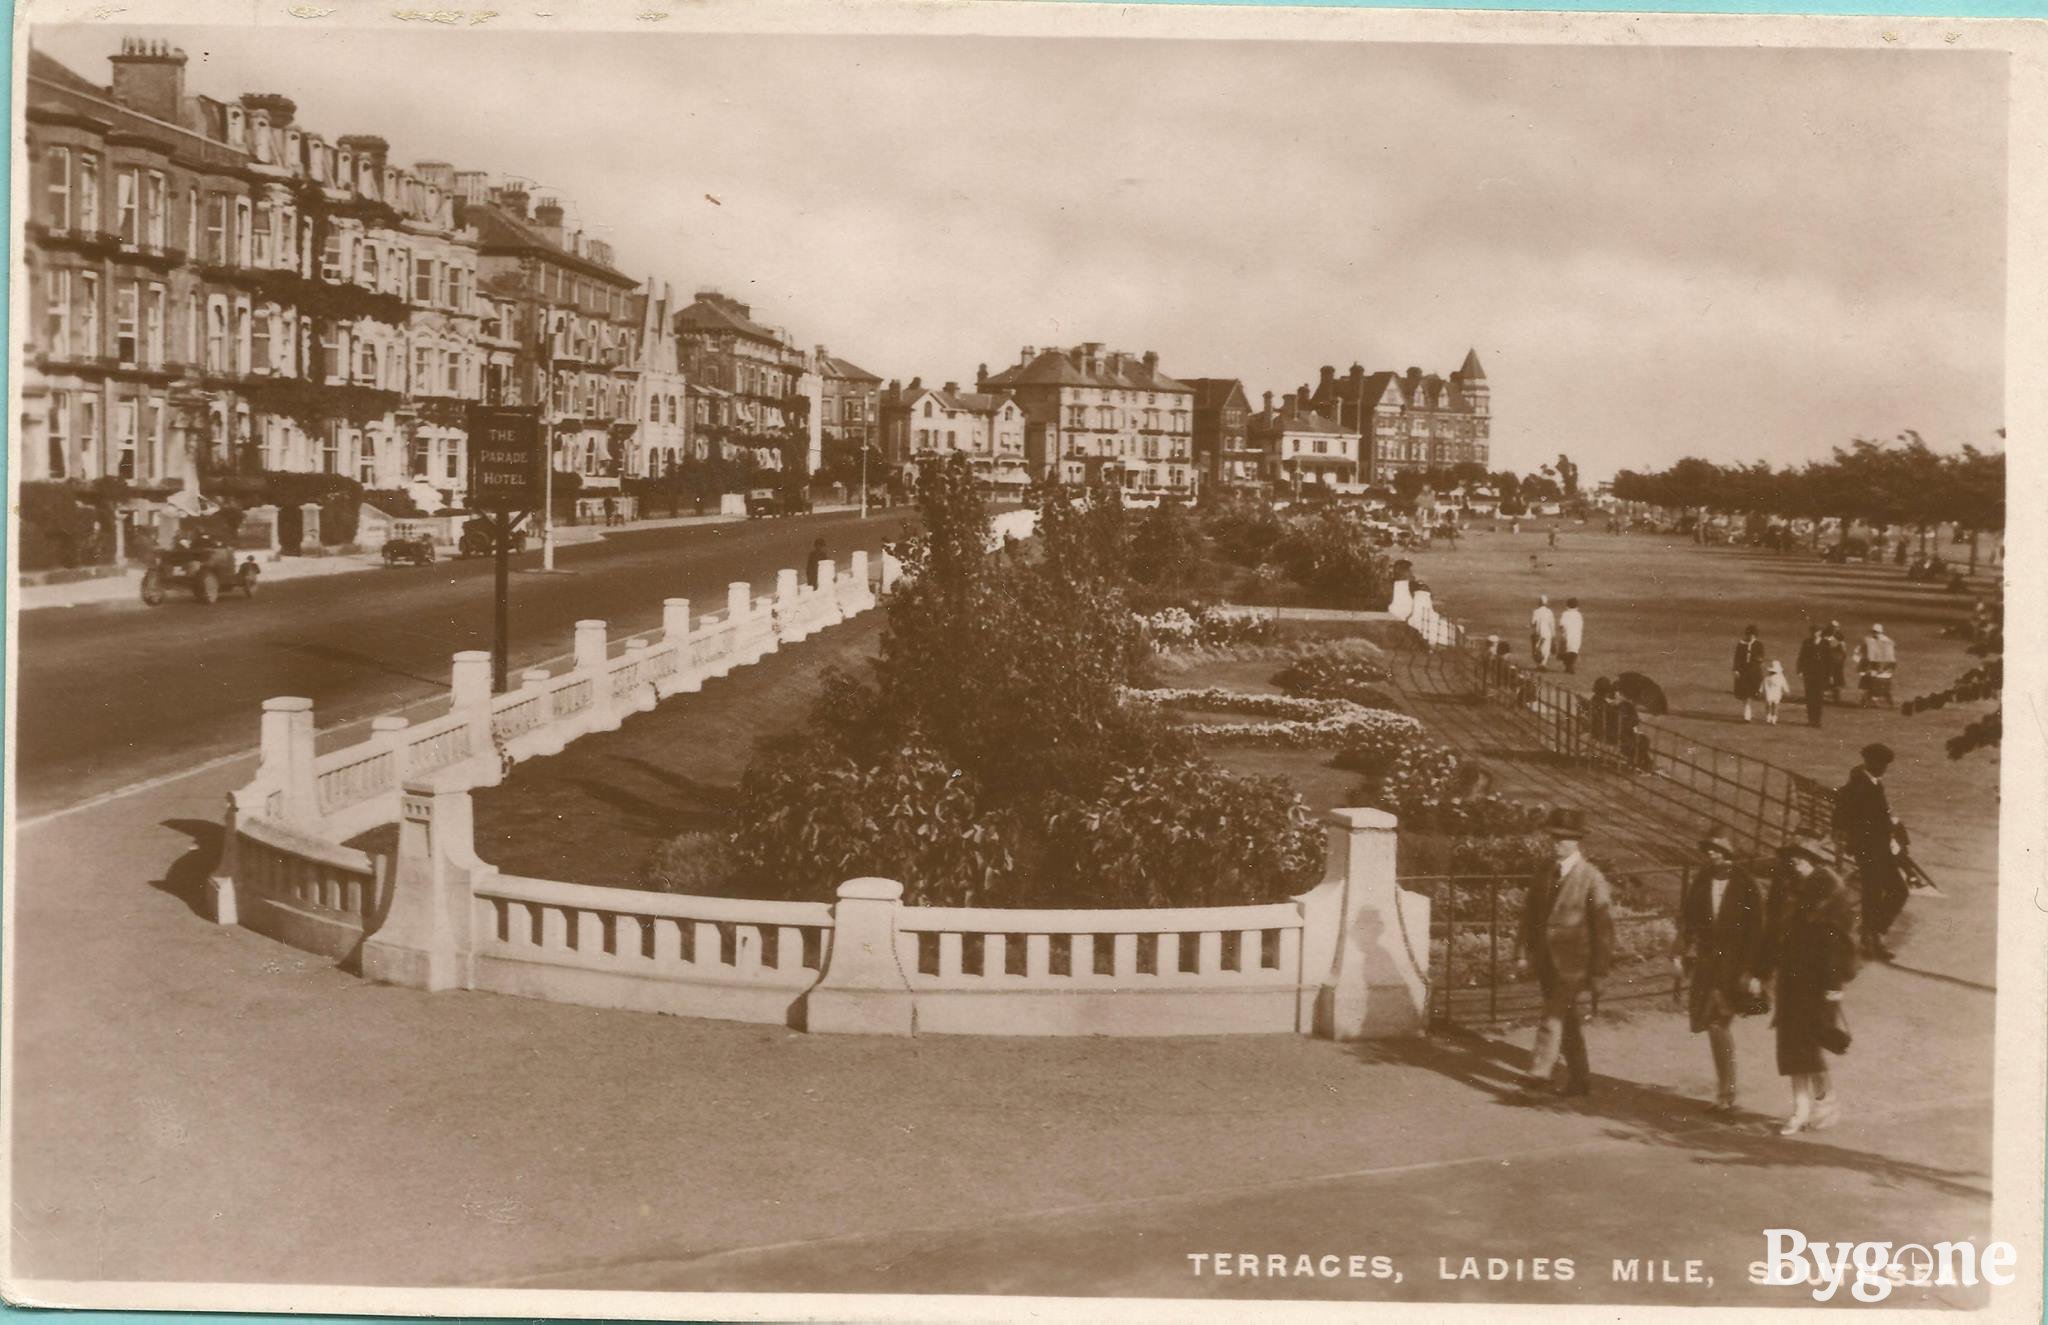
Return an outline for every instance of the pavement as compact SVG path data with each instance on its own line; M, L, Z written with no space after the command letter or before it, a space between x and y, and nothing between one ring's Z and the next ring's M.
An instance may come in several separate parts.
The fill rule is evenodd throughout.
M1805 1304L1803 1292L1749 1283L1765 1227L1797 1227L1817 1238L1950 1239L1986 1235L1991 1185L1990 979L1877 966L1853 986L1856 1047L1836 1073L1847 1116L1836 1131L1787 1139L1774 1134L1781 1096L1764 1025L1739 1024L1750 1114L1726 1125L1704 1120L1712 1068L1674 1010L1639 1007L1590 1031L1597 1089L1587 1100L1518 1103L1512 1075L1527 1059L1525 1030L1356 1046L1290 1036L1141 1040L848 1037L371 985L249 932L207 924L196 911L225 792L249 776L246 756L103 799L74 799L18 824L7 959L13 978L13 1278L744 1291L1045 1294L1767 1306ZM1364 1277L1220 1277L1189 1258L1215 1254L1361 1255ZM1992 905L1996 881L1954 880L1958 916ZM1892 1304L1974 1306L1982 1293L1910 1289ZM564 612L610 593L612 576L582 575ZM734 676L674 702L716 704ZM2039 1286L2006 1290L2039 1310Z

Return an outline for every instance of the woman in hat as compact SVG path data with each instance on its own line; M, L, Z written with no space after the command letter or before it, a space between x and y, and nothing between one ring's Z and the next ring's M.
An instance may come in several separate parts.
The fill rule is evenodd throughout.
M1849 893L1831 867L1833 853L1820 829L1802 825L1783 849L1779 895L1774 895L1764 974L1775 976L1776 1055L1779 1072L1792 1080L1792 1112L1780 1131L1784 1136L1829 1127L1839 1119L1839 1103L1833 1089L1823 1052L1845 1053L1850 1036L1842 1009L1843 989L1857 971L1854 920Z
M1679 908L1676 955L1682 973L1689 977L1689 1019L1692 1032L1707 1034L1716 1074L1717 1092L1709 1111L1726 1116L1736 1110L1737 1078L1732 1019L1760 1009L1767 931L1764 893L1746 869L1736 863L1735 848L1726 833L1715 828L1699 845L1705 860L1686 883Z
M1756 626L1750 624L1735 645L1733 660L1734 682L1734 697L1742 702L1742 718L1745 723L1752 720L1754 702L1760 698L1765 670L1765 651Z

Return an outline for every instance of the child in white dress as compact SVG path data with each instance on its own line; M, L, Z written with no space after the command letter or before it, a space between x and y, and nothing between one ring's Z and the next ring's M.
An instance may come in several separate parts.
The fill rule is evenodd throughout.
M1766 723L1775 725L1778 721L1779 707L1788 694L1789 684L1780 661L1775 660L1770 663L1762 684Z

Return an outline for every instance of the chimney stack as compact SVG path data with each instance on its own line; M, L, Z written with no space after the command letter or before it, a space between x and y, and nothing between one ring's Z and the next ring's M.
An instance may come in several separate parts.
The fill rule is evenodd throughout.
M363 164L367 164L381 186L389 145L384 138L373 135L347 135L338 139L338 146L353 153L360 169Z
M179 112L184 100L184 75L187 56L182 50L163 42L124 37L120 54L108 57L112 70L112 96L114 100L145 115L175 124L179 122Z
M296 110L296 104L290 97L277 93L252 93L241 96L240 101L245 110L266 112L270 124L273 128L284 129L292 123Z
M1020 365L1027 364L1036 356L1036 351L1035 347L1028 345L1022 347L1019 361Z
M546 197L539 200L534 208L533 219L536 226L541 229L549 240L559 246L563 243L564 210L557 198Z
M1297 412L1303 414L1310 412L1312 395L1310 388L1304 384L1297 389Z
M1334 367L1329 365L1323 365L1320 370L1320 389L1328 389L1334 385L1336 375Z
M508 187L495 191L494 200L515 218L523 221L527 219L529 195L524 189Z
M953 396L958 394L958 385L956 381L949 381L944 384L944 393L949 396Z
M1264 412L1268 415L1272 415L1274 404L1274 393L1269 390L1263 393L1264 407Z
M1157 352L1148 350L1144 352L1142 361L1148 373L1157 374L1159 358Z
M976 379L977 393L985 390L989 375L987 363L978 364Z

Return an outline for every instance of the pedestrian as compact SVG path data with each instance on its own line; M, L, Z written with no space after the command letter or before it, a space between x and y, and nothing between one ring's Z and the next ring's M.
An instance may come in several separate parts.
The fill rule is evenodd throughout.
M1715 827L1698 845L1705 859L1687 881L1680 899L1676 951L1681 973L1689 980L1689 1021L1692 1032L1707 1034L1716 1077L1716 1095L1709 1113L1733 1114L1737 1101L1737 1075L1732 1020L1762 1010L1761 974L1766 964L1765 945L1769 935L1763 890L1735 858L1735 848L1726 833Z
M1834 702L1839 702L1846 683L1846 673L1848 650L1845 633L1838 620L1832 620L1828 623L1829 699Z
M1539 669L1545 669L1553 648L1557 626L1556 616L1549 604L1547 595L1539 595L1539 601L1531 616L1531 650L1535 666Z
M1874 698L1889 702L1897 657L1895 642L1886 634L1883 625L1874 623L1856 653L1862 705L1867 706Z
M1554 525L1548 532L1547 546L1553 550L1558 546L1557 531Z
M1584 629L1584 620L1576 597L1567 598L1566 610L1558 617L1560 652L1567 675L1575 672L1576 662L1582 650Z
M1821 726L1826 694L1832 672L1832 653L1824 628L1817 623L1811 627L1810 636L1802 644L1794 666L1802 680L1803 696L1810 726Z
M1734 695L1742 704L1742 721L1752 721L1752 705L1761 696L1762 684L1765 671L1764 648L1754 624L1747 626L1734 648Z
M1766 724L1776 725L1779 720L1780 707L1789 692L1789 683L1780 660L1771 660L1763 680L1762 689Z
M1891 812L1883 779L1896 756L1890 747L1880 742L1867 745L1860 751L1861 761L1837 793L1834 826L1855 862L1861 897L1862 952L1873 960L1890 961L1895 955L1884 942L1885 935L1904 907L1909 892L1892 853L1899 827Z
M809 586L814 589L818 587L821 563L826 560L826 546L824 538L820 537L815 540L806 560L806 579Z
M1831 1127L1841 1115L1824 1052L1845 1053L1851 1040L1842 1006L1843 990L1857 971L1849 893L1831 867L1833 854L1817 827L1802 824L1782 851L1780 879L1770 905L1771 931L1767 947L1766 973L1774 977L1776 1058L1779 1073L1791 1079L1792 1112L1779 1131L1785 1136Z
M618 523L617 507L615 500L612 496L608 495L603 498L603 513L606 526L611 527Z
M1559 1093L1572 1097L1590 1094L1589 1061L1576 1001L1583 991L1597 1004L1599 984L1609 969L1614 943L1611 893L1603 874L1582 856L1580 848L1585 832L1583 811L1559 807L1549 814L1544 827L1553 842L1556 865L1539 876L1527 889L1517 946L1518 967L1533 968L1543 995L1542 1015L1524 1091L1531 1094L1551 1089L1551 1077L1561 1053L1567 1075Z

